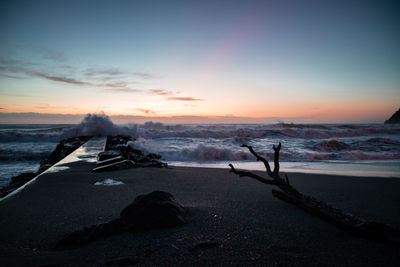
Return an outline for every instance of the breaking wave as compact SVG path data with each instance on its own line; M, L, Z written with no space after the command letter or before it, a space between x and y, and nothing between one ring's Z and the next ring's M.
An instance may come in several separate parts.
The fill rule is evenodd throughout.
M131 128L115 125L108 116L99 114L89 114L84 117L81 123L69 129L65 130L61 137L62 139L74 137L79 136L98 136L119 135L133 135L134 133Z
M132 124L120 125L114 124L108 116L100 114L89 114L77 125L22 126L16 128L0 126L0 161L21 160L38 160L45 154L52 151L38 152L42 143L51 143L54 147L61 139L79 136L129 135L136 139L131 145L146 152L155 152L161 154L165 160L180 161L254 160L247 150L239 147L244 143L254 146L252 147L267 157L272 158L272 145L282 142L281 160L286 161L350 160L379 160L398 159L400 154L400 127L393 125L366 125L308 124L289 124L285 123L273 124L205 124L197 125L179 124L171 125L150 121L143 124ZM18 144L22 149L10 148L12 144Z

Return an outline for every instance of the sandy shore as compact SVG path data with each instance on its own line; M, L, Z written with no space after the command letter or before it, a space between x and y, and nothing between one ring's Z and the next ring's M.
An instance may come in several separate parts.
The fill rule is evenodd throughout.
M384 244L358 238L271 196L271 187L247 178L240 178L223 169L174 167L170 169L144 168L102 173L90 173L95 163L81 162L68 163L71 168L55 173L45 173L19 193L0 202L0 266L76 265L101 266L114 263L119 260L140 265L177 265L184 266L227 265L242 266L246 265L275 266L397 266L400 262L400 249ZM290 174L291 182L302 191L366 219L384 222L400 228L400 179L386 178L365 178L308 174ZM54 246L65 234L83 227L108 221L119 216L119 212L139 194L148 193L154 190L162 190L172 193L181 204L187 208L187 224L179 227L140 233L128 233L112 236L77 249L54 250ZM118 186L94 186L94 182L110 178L126 183Z

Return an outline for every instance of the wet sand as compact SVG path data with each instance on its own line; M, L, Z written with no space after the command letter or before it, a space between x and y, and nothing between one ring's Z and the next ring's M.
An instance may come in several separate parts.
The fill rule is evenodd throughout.
M95 163L80 161L67 164L70 168L54 173L45 173L17 194L0 202L0 266L38 266L42 265L79 266L95 266L133 264L149 266L172 265L186 266L225 265L242 266L246 265L259 266L397 266L400 262L400 249L389 245L355 237L272 196L271 187L247 178L240 178L224 169L174 167L170 169L144 168L101 173L90 173ZM301 191L366 219L383 222L400 228L400 178L369 178L290 173L291 183ZM183 226L140 233L125 233L106 238L77 249L54 249L55 244L68 233L83 227L108 221L119 216L119 212L137 196L156 190L169 191L187 210L187 223ZM124 185L112 186L94 186L95 182L107 178L123 181Z

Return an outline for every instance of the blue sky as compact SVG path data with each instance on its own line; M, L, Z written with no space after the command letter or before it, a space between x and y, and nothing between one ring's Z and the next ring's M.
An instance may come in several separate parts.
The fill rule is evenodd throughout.
M396 110L400 102L400 54L399 5L394 1L1 1L0 6L0 113L29 112L59 114L78 114L102 112L112 115L125 115L155 117L182 116L268 118L298 121L380 121Z

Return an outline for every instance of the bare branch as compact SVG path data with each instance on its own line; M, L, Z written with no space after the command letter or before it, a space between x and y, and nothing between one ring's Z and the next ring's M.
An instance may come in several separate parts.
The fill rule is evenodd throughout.
M287 185L291 186L290 185L290 184L288 176L285 174L286 181Z
M257 161L261 161L263 162L266 169L267 174L271 177L273 177L273 173L272 172L268 160L264 158L259 155L253 150L252 146L247 146L249 145L242 144L241 147L247 147L251 154L252 154L256 157Z
M273 171L274 177L278 178L279 176L279 171L280 167L279 162L279 155L281 147L281 143L279 143L279 145L277 147L273 146L274 152L274 173Z
M240 177L244 177L244 176L252 178L257 180L263 183L267 184L276 185L275 181L273 180L269 180L262 177L258 175L248 171L242 171L236 170L232 164L229 164L230 168L231 168L230 172L231 172L240 176Z
M243 145L240 147L246 147L258 160L263 162L267 171L267 173L273 180L266 179L249 171L243 170L237 171L232 164L229 164L232 173L239 175L241 177L246 176L257 180L263 183L278 186L282 191L272 189L272 195L286 202L293 204L311 214L319 217L358 236L370 239L386 241L398 245L400 244L400 230L381 223L364 221L329 205L312 197L302 194L290 185L289 179L286 174L283 180L279 175L279 154L281 147L281 142L277 147L273 145L274 153L274 169L273 174L267 160L256 153L251 146Z

